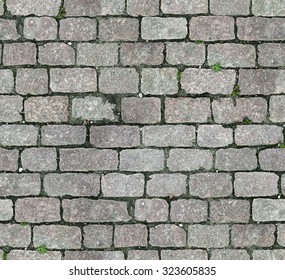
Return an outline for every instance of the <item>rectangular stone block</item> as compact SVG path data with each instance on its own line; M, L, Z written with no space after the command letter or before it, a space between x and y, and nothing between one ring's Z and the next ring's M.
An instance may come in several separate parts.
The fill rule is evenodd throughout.
M280 149L276 148L277 149L269 149L263 150L259 152L259 161L261 170L276 171L285 171L285 149L279 148Z
M250 13L250 4L251 4L250 0L211 0L210 3L210 12L215 15L249 15Z
M208 255L206 251L207 250L193 249L195 250L190 249L187 249L183 250L162 250L161 253L161 259L164 260L208 260Z
M101 69L100 75L99 78L99 89L102 93L109 94L123 94L138 93L139 77L139 75L135 68L124 68L115 67L111 68L107 68Z
M221 98L213 101L212 104L213 116L216 123L222 123L224 124L229 123L242 122L246 118L250 119L253 123L260 123L266 120L267 114L267 102L265 99L257 97L258 98L239 98L234 102L232 98Z
M21 154L21 160L22 166L24 170L35 171L52 171L57 169L57 158L56 149L54 148L29 148L24 150Z
M188 246L192 247L209 248L222 248L229 245L229 226L227 225L189 225L188 228Z
M34 43L26 42L20 42L22 43L17 43L5 44L3 50L3 63L5 66L26 65L32 65L36 64L36 46Z
M16 224L0 224L0 246L23 247L27 247L30 245L31 241L31 228L28 226L24 227L20 225Z
M179 64L184 64L192 66L201 66L205 61L205 45L203 44L197 44L190 42L191 43L177 42L170 42L166 44L166 61L170 64L174 65Z
M197 196L201 198L207 198L226 197L232 195L232 178L230 174L224 173L203 173L199 174L194 174L190 175L189 180L189 192L191 196Z
M117 170L118 162L118 156L117 151L104 149L101 150L89 148L90 149L80 148L76 148L72 149L60 149L60 171L86 171Z
M182 15L189 14L201 14L208 13L208 1L206 0L194 1L196 0L186 0L178 1L166 0L162 0L161 5L161 9L164 14L184 14Z
M277 144L283 142L284 137L283 136L283 128L279 126L271 125L245 125L241 126L237 126L236 130L235 131L235 143L240 146L249 146L268 145L272 145Z
M41 141L42 145L52 146L71 145L80 145L85 143L86 137L86 127L84 126L59 125L46 125L41 128Z
M12 93L14 88L14 79L13 72L9 69L3 69L1 70L0 71L0 93L2 94Z
M159 0L129 0L125 3L127 3L127 12L129 15L136 16L140 16L138 15L145 16L152 16L159 15L159 7L160 5Z
M63 211L63 219L67 222L82 222L86 223L91 222L125 222L130 220L131 218L128 213L127 206L127 202L122 201L106 200L95 200L82 198L69 200L70 199L64 199L62 203Z
M258 64L262 66L275 67L279 66L283 66L285 63L285 44L281 43L265 43L258 45Z
M284 260L285 258L285 250L281 249L270 249L266 250L254 250L252 254L253 260Z
M118 44L110 43L101 44L87 43L81 43L77 45L77 64L79 65L92 66L113 66L117 64L118 62Z
M4 40L2 41L9 40L15 40L19 38L20 36L18 33L16 26L16 21L14 20L2 19L1 17L0 22L0 30L1 28L0 40Z
M219 200L211 201L210 204L210 221L213 223L245 223L249 222L250 216L250 202L246 200L226 199L228 200Z
M16 92L22 95L26 95L30 94L35 95L48 94L49 90L48 89L48 74L46 69L35 69L21 68L17 70L16 81Z
M125 259L124 256L123 252L119 251L66 251L65 254L65 260L123 260Z
M150 176L148 182L147 180L146 193L150 196L158 197L175 196L179 196L185 194L186 194L186 176L182 174L154 174Z
M0 96L0 122L4 122L8 123L17 122L22 120L21 111L22 113L23 103L22 105L23 98L18 96Z
M146 69L142 69L141 88L141 92L145 95L170 95L177 94L178 92L177 73L177 69L175 68L148 68Z
M88 174L72 173L68 173L60 174L52 173L44 176L43 184L45 192L50 196L98 196L100 191L100 174Z
M283 2L284 1L274 0L253 0L252 5L252 13L256 16L269 16L284 17L285 15L285 6Z
M84 246L88 248L108 248L112 246L113 240L112 242L113 236L113 226L109 225L88 225L83 228L84 236Z
M0 148L0 170L3 171L16 171L18 168L18 163L19 151L14 149L13 150L9 149L10 150L6 149Z
M132 250L128 251L128 260L159 260L158 251L154 250Z
M160 122L161 118L161 102L159 98L152 98L154 97L146 98L135 98L129 97L131 98L124 98L123 97L121 106L122 118L123 122L128 123L129 123L152 124Z
M124 65L139 65L143 64L152 65L159 65L163 63L164 57L163 51L164 49L164 44L162 43L141 43L137 42L139 43L122 43L120 49L120 62Z
M205 170L209 170L212 168L213 164L213 156L211 152L212 151L207 150L189 149L173 149L171 150L170 151L169 156L167 160L167 166L170 170L171 171L184 171Z
M281 190L284 195L285 193L285 175L282 175L281 180Z
M142 39L147 40L161 40L180 39L184 39L187 34L187 22L186 18L168 17L161 18L159 17L143 17L141 25L141 33ZM175 26L175 28L172 27Z
M65 43L60 43L54 42L56 43L48 43L41 46L39 46L38 57L38 62L43 65L74 65L75 63L75 51L73 47ZM59 75L60 77L60 73L56 73Z
M228 148L230 149L221 149L216 152L216 157L215 168L219 170L226 171L252 170L256 169L257 167L257 161L256 150L254 149L246 148L238 149L232 148Z
M68 93L89 92L97 91L97 74L95 69L89 68L73 68L59 69L54 68L50 70L50 85L51 91L56 92Z
M16 200L15 207L15 220L18 222L43 223L46 222L55 222L61 220L60 213L60 203L59 199L53 198L48 198L34 197L32 198L21 198Z
M250 260L250 256L246 250L244 249L215 249L213 250L212 251L211 258L209 259L214 260Z
M99 24L99 39L102 41L137 41L139 36L139 23L138 19L134 18L124 18L115 17L111 18L104 18L100 19Z
M177 98L166 98L165 103L165 119L166 123L204 123L208 122L208 119L211 118L210 99L208 98L188 98L181 97Z
M253 200L252 207L252 217L254 221L264 222L269 221L284 221L285 219L285 199L264 199L260 198L260 199L257 198Z
M234 29L234 20L232 17L222 16L202 16L198 17L194 17L190 19L189 26L189 35L191 40L215 41L220 40L218 41L225 40L231 40L235 38Z
M12 200L8 199L0 199L0 221L7 221L11 219L12 219L13 215L13 204Z
M38 129L36 126L30 125L4 125L0 126L0 142L1 146L33 146L37 144L38 133Z
M255 67L256 54L255 47L251 45L238 44L228 43L223 44L214 44L208 46L208 61L207 59L209 65L213 65L219 63L224 67Z
M285 30L283 27L285 23L285 18L274 18L252 17L248 17L246 18L237 18L237 36L240 40L251 41L270 41L283 40L285 34Z
M278 194L278 184L279 176L275 174L271 173L261 172L254 172L246 173L240 172L235 174L234 188L235 190L235 196L247 197L251 197L272 196Z
M273 96L270 98L269 107L269 119L273 122L280 123L285 122L285 100L284 96Z
M139 127L133 126L92 126L90 129L90 143L96 147L104 148L125 147L123 148L130 147L136 147L140 145L140 132Z
M83 121L88 120L97 121L101 121L105 119L111 121L117 121L117 117L114 112L115 106L115 104L110 103L102 98L101 97L87 96L83 98L80 97L72 99L72 117L82 122Z
M97 36L97 20L94 18L66 18L60 20L59 35L60 40L79 41L83 41L96 40ZM81 3L80 5L77 7L81 7Z
M143 144L147 146L163 147L167 147L171 146L176 147L192 147L195 141L196 136L195 135L195 126L177 125L164 125L162 126L145 126L143 129Z
M26 99L24 104L25 116L25 120L28 122L39 122L43 123L50 122L66 122L68 118L68 98L64 96L50 96L52 97L46 96L48 97L30 97Z
M23 250L13 250L9 252L8 256L8 260L52 260L60 260L62 259L62 255L60 251L49 251L44 254L42 254L36 251L28 250L26 248Z
M0 196L34 196L39 195L41 190L41 186L40 175L38 174L19 174L1 173L0 176Z
M120 152L120 170L125 171L159 171L164 169L164 153L162 150L148 149L137 149L135 150L132 149L128 150L124 150Z
M73 226L53 225L42 225L40 226L35 226L33 229L33 245L36 247L42 246L44 244L47 248L56 249L81 249L81 228Z
M139 197L143 196L144 192L144 183L145 185L144 175L140 173L136 174L132 174L128 175L120 173L108 173L110 174L103 175L101 181L102 195L106 197Z
M275 226L271 224L250 224L246 225L234 225L233 224L231 233L232 245L235 247L249 247L253 246L262 247L270 247L274 244L275 240L274 231L275 233Z

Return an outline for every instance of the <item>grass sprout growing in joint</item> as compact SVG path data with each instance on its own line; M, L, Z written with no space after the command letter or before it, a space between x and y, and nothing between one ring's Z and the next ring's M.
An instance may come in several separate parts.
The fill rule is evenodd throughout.
M220 72L222 69L222 67L220 63L217 63L211 66L212 71L216 72Z
M46 245L42 245L38 247L37 246L36 250L38 253L43 254L47 253L48 249L47 249Z

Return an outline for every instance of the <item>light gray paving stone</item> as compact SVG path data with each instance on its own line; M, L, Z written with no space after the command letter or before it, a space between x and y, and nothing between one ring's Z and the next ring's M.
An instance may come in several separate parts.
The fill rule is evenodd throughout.
M154 250L130 250L128 253L128 260L159 260L159 258L158 251Z
M3 171L16 171L18 168L18 161L19 151L15 149L8 149L0 148L0 170Z
M252 5L252 13L256 16L281 16L279 17L285 16L285 6L283 2L284 1L274 0L253 0Z
M127 3L127 13L132 16L152 16L159 15L159 4L160 6L159 0L128 0Z
M13 250L9 252L7 259L10 260L54 260L61 260L62 258L62 253L59 251L49 251L44 254L42 254L36 251L26 250Z
M280 123L285 122L285 115L284 111L285 107L285 100L284 96L280 96L273 96L270 98L269 109L269 119L273 122Z
M111 260L125 260L124 255L122 251L68 251L68 249L65 253L65 260Z
M278 148L276 149L268 149L260 151L259 156L259 161L261 170L272 171L284 171L285 169L285 159L284 157L285 153L285 149Z
M208 255L206 251L207 250L194 249L196 250L187 249L183 249L185 250L162 250L161 253L161 259L164 260L206 260L208 259Z
M0 96L0 122L12 123L15 122L21 121L22 119L21 113L23 108L23 103L22 105L23 98L19 96Z
M249 15L250 13L250 4L251 4L250 0L211 0L210 3L210 11L212 14L219 15Z
M277 249L271 250L273 249L264 250L260 250L261 249L257 250L253 250L252 254L253 260L285 260L285 250L281 249Z
M250 256L246 250L244 249L213 249L211 253L211 260L250 260Z
M277 241L279 245L284 246L285 244L285 225L283 224L278 224L277 227Z
M108 248L112 246L113 232L113 226L109 225L88 225L83 228L84 236L84 245L88 248Z
M283 199L275 199L257 198L253 200L252 207L252 217L254 221L264 222L271 221L284 221L285 219L285 200Z
M162 0L161 3L161 9L164 14L181 14L185 15L186 14L201 14L208 13L208 4L207 0L199 0L201 1L189 0L176 1L168 0Z
M13 216L13 204L12 200L8 199L0 199L0 221L6 221L10 220Z
M2 19L1 17L0 22L0 31L1 29L0 40L6 41L4 40L15 40L19 38L20 36L16 28L16 21L14 20Z
M264 66L274 67L279 66L283 66L285 63L285 44L279 43L263 43L258 46L258 61L259 65Z
M9 69L2 69L4 70L0 70L0 93L12 93L14 88L14 81L13 72Z
M16 224L0 224L0 246L22 247L27 247L30 245L31 241L31 230L30 226L24 226L26 227Z

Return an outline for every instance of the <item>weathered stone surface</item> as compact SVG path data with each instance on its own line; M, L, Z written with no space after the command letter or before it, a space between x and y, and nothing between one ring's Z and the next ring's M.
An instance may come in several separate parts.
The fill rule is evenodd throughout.
M18 168L18 161L19 151L14 149L12 150L11 150L0 148L0 170L3 171L16 171Z
M72 226L52 225L42 225L40 226L35 226L33 229L33 245L36 247L40 246L44 244L47 248L56 249L77 249L81 248L81 231L79 227Z
M271 250L254 250L252 254L254 260L285 260L285 250L281 249L273 249L275 250L269 249Z
M66 251L65 254L65 260L123 260L125 259L124 256L123 252L119 251Z
M0 22L0 29L1 31L0 36L0 40L15 40L19 38L20 36L17 31L16 26L16 21L14 20L2 19L1 17Z
M253 200L252 208L252 212L253 220L256 221L284 221L285 219L285 200L283 199L275 200L277 199L259 199L257 198Z
M46 193L50 196L66 196L64 195L73 196L98 196L100 191L100 174L89 174L71 173L57 174L51 173L44 176L44 189Z
M186 37L187 33L187 22L186 18L164 17L166 18L152 17L144 17L142 20L142 24L141 28L142 32L142 38L146 40L162 40L179 39L183 39ZM172 27L175 26L175 29Z
M172 149L169 154L169 156L167 160L167 164L168 168L172 171L185 171L204 170L208 170L212 168L213 164L213 156L211 152L206 150L190 149L189 150L185 149Z
M281 16L279 17L285 16L285 11L284 6L285 8L283 1L275 0L253 0L252 5L252 13L256 16Z
M0 224L0 246L22 247L27 247L30 245L31 241L31 228L28 226L23 226L15 224Z
M240 172L235 174L234 188L235 190L235 196L247 197L251 197L270 196L278 194L278 183L279 177L275 174L271 173L259 172L252 172L248 173Z
M224 16L201 16L199 17L194 17L190 19L189 28L190 31L189 35L191 40L217 41L218 40L230 40L235 38L234 29L234 19L230 17Z
M12 92L14 88L14 81L13 72L11 70L7 69L3 70L0 70L0 93L12 93Z
M174 196L179 196L186 193L186 176L181 174L153 174L152 176L151 174L149 181L147 181L147 187L146 191L149 196L164 197L173 195Z
M208 4L207 0L199 0L201 1L189 0L176 1L170 0L162 0L161 5L161 9L163 13L168 14L199 14L208 13Z
M273 96L270 98L269 109L269 117L272 122L276 122L278 123L282 122L285 122L285 100L284 96Z
M224 197L230 196L232 193L232 181L231 176L230 174L222 173L205 173L201 174L196 174L190 175L189 180L189 189L190 195L195 196L197 196L201 198Z
M171 95L176 94L178 93L177 74L177 69L175 68L148 68L142 70L141 90L143 94L148 95Z
M229 226L227 225L189 225L188 228L188 246L192 247L209 248L222 248L229 245Z
M212 251L211 258L209 259L214 260L250 260L250 256L246 250L242 249L215 249L213 250Z
M160 199L137 199L135 203L135 211L134 215L135 219L139 221L153 222L157 222L168 221L169 209L168 203L165 201L167 200Z
M154 250L130 250L128 253L128 260L159 260L158 252Z
M159 0L128 0L127 3L127 12L129 15L136 16L142 15L143 16L154 16L159 14Z
M249 9L251 4L250 0L211 0L210 3L210 11L212 14L219 15L249 15L250 11Z
M150 245L154 246L163 247L184 247L186 244L186 233L184 229L178 226L170 224L166 224L164 225L158 225L153 228L150 228L150 242L149 240Z
M127 203L123 201L105 200L96 200L80 198L70 200L65 198L62 203L63 211L63 219L67 222L118 222L129 221L131 218L128 213L127 208Z
M0 199L0 221L6 221L10 220L13 216L13 204L12 200L4 199Z
M36 251L26 250L13 250L9 252L7 259L10 260L61 260L62 258L61 252L59 251L49 251L44 254L42 254Z
M22 119L21 113L22 111L23 106L22 101L23 101L22 97L16 96L0 96L0 121L9 123L21 121Z
M260 151L259 155L259 159L260 165L261 170L278 171L284 171L285 169L285 150L283 149L268 149Z
M142 174L135 174L127 175L119 173L110 173L102 176L101 184L102 192L103 196L108 197L139 197L143 196L144 190L144 175Z
M283 66L285 63L285 44L271 43L263 43L258 46L258 61L259 65L264 66L274 67L279 66Z
M108 248L112 246L113 232L113 226L109 225L89 225L84 227L83 232L84 230L84 245L88 248Z
M201 250L197 249L193 250L185 249L187 250L162 250L161 253L161 259L164 260L206 260L208 259L208 255L206 251L207 250Z
M285 225L283 224L278 224L277 229L277 241L279 245L284 246L285 246Z

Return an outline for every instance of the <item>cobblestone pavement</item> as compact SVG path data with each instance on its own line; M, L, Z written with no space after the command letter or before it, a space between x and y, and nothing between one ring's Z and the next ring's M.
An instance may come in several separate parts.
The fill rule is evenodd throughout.
M0 0L0 63L0 255L5 259L285 259L285 145L284 140L285 104L285 1L274 0L7 0Z

